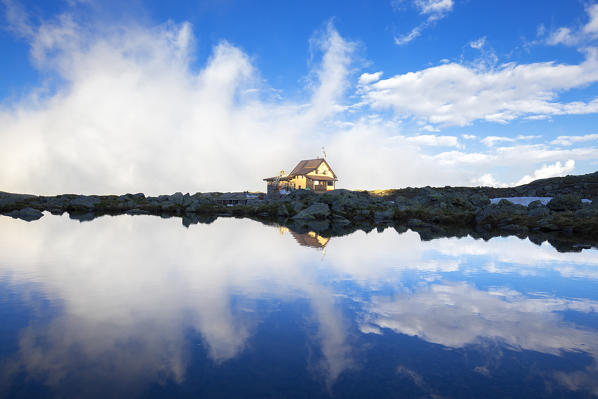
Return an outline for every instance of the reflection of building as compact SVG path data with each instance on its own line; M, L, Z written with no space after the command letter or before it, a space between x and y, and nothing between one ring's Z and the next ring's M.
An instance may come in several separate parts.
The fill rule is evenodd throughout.
M315 159L301 160L293 170L286 176L282 170L279 176L262 179L267 182L267 190L268 194L279 193L283 194L296 189L307 189L319 192L323 192L335 189L335 183L338 179L325 159L321 158Z
M281 234L289 232L301 246L305 246L320 249L324 249L330 239L329 237L325 237L321 236L314 232L302 233L298 233L290 230L286 227L281 226L280 229Z

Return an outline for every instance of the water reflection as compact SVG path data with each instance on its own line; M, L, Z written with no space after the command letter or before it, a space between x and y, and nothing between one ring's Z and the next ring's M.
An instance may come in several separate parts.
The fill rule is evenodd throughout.
M406 337L453 350L484 346L489 341L509 351L531 351L554 357L551 371L541 376L564 389L587 393L596 391L598 340L597 320L598 252L560 253L547 245L538 246L516 238L499 238L489 241L448 238L423 242L411 231L400 234L390 228L381 233L359 233L328 239L313 233L300 234L248 220L220 219L209 225L198 224L182 230L178 220L144 216L103 217L81 224L65 217L48 216L35 223L0 217L0 279L24 309L32 309L25 326L4 329L0 341L15 340L15 350L2 353L2 393L14 393L17 386L37 384L58 396L147 395L151 387L203 386L208 389L205 374L216 375L234 367L231 382L266 362L257 349L268 330L278 332L268 339L286 341L296 334L306 352L296 359L290 353L286 362L300 365L314 382L309 396L326 396L341 391L357 380L365 387L373 381L365 366L370 355L382 356L395 377L406 376L412 385L433 388L440 382L428 376L423 357L418 370L402 364L403 359L383 354ZM491 377L496 370L490 364L478 364L469 371ZM3 311L25 312L12 302L1 301ZM589 359L572 365L566 355L575 352ZM286 307L282 305L307 303L307 311ZM295 327L283 334L278 330L287 320ZM40 298L53 304L52 311L40 308ZM264 391L280 384L273 381ZM327 251L325 258L315 248ZM284 386L291 391L300 387Z

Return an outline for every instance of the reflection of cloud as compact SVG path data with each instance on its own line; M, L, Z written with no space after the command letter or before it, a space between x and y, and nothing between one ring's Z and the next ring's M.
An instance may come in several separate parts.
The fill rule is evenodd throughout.
M31 325L24 331L19 353L12 363L12 370L24 369L36 376L52 375L50 382L57 383L72 370L74 352L83 372L98 373L123 380L183 379L187 355L183 333L189 327L200 333L209 357L217 363L233 358L243 351L259 316L251 310L241 312L232 304L231 297L239 293L244 297L276 296L289 300L308 296L318 324L317 343L324 354L318 368L330 385L351 362L343 319L336 309L335 294L317 284L313 267L306 267L305 262L319 267L320 253L302 250L301 256L288 257L300 248L294 241L273 233L271 229L250 220L221 219L211 225L194 225L188 230L181 228L179 219L162 219L154 217L102 217L90 223L77 223L65 217L48 216L35 225L0 217L0 276L7 276L12 286L24 281L35 281L49 301L61 303L63 311L46 326Z
M598 251L594 249L585 250L580 253L561 253L555 250L547 242L540 246L531 244L528 240L523 240L516 237L495 237L490 240L490 244L482 240L447 238L421 243L428 250L434 250L445 256L461 259L465 257L486 257L491 259L486 265L485 270L494 273L516 273L524 275L536 274L545 269L548 264L565 278L585 278L598 279Z
M126 326L108 319L96 320L92 314L84 320L79 317L64 315L56 318L47 325L32 324L20 332L18 356L5 362L0 383L0 394L2 386L6 386L9 378L13 375L25 371L28 376L44 381L52 387L61 387L65 397L126 397L130 395L137 396L139 387L157 380L161 382L169 380L181 382L185 374L187 355L189 348L185 347L179 320L174 319L158 320L150 318L136 319L132 325ZM98 386L104 386L102 392L97 391ZM72 379L72 375L77 375L76 379Z
M598 303L590 301L580 301L551 298L530 299L515 292L504 291L484 292L463 283L456 284L433 285L427 289L418 291L410 295L402 295L393 299L382 297L374 298L366 311L365 324L392 330L406 335L417 336L427 341L449 347L458 348L487 339L497 340L515 349L532 350L556 355L564 351L583 351L598 355L598 333L593 331L585 331L566 324L562 320L555 312L569 310L592 312L598 311Z
M516 292L506 290L485 292L463 283L433 285L410 294L400 295L394 298L380 297L374 298L365 311L364 320L360 328L362 332L380 334L383 327L399 333L414 336L429 342L453 348L459 348L492 340L516 350L530 350L553 355L559 355L566 351L590 353L594 361L583 370L554 372L554 379L572 391L584 390L598 396L598 366L598 331L586 330L564 322L563 317L556 312L573 311L588 313L598 311L598 302L587 300L570 300L554 298L528 298ZM486 366L479 366L474 370L484 375L490 374Z
M321 373L330 388L340 374L355 362L347 331L352 325L339 310L337 298L347 294L340 280L352 281L368 294L382 287L405 293L409 288L402 274L415 275L417 283L431 288L392 299L377 297L354 298L367 314L360 331L378 333L385 327L450 347L460 347L484 338L497 339L513 347L556 354L563 350L595 351L596 334L564 324L555 311L596 312L596 302L558 299L530 299L509 290L483 292L465 284L431 285L430 281L439 281L443 273L483 271L486 265L494 264L494 273L540 273L548 264L566 276L587 275L598 263L595 250L563 255L549 246L540 246L515 238L498 238L491 241L447 238L423 243L415 232L397 233L391 228L379 234L360 232L328 241L326 257L263 225L247 219L219 219L211 225L193 225L188 229L181 228L180 219L163 219L146 216L101 217L90 223L77 223L65 217L48 216L33 224L0 216L0 277L14 286L32 281L50 302L60 304L61 311L47 326L34 323L22 331L19 353L11 360L12 370L23 370L42 379L47 375L57 384L77 367L90 376L107 368L106 378L121 376L121 381L183 380L188 360L197 348L187 348L184 331L195 331L202 337L202 352L219 365L246 350L263 314L252 307L251 298L278 298L284 301L308 298L318 330L312 337L318 356L309 360L309 366ZM483 256L484 262L467 262ZM250 299L240 306L237 298Z

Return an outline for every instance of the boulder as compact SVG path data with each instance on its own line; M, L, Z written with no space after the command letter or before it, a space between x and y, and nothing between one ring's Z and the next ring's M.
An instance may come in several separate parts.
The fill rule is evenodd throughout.
M203 210L207 207L215 203L208 198L195 195L184 200L186 204L185 211L188 212L195 213L199 212ZM170 202L165 203L166 205L166 209L175 210L177 206L174 202Z
M333 224L344 226L352 224L351 223L351 221L341 216L337 215L336 214L333 218Z
M299 189L291 192L291 193L286 197L293 201L313 200L313 198L319 195L310 190Z
M394 209L386 209L388 210L379 211L375 211L374 214L374 221L392 220L394 216Z
M277 214L278 217L283 217L281 218L287 217L289 216L289 212L285 203L280 203L278 207Z
M407 220L407 226L410 227L419 227L428 226L428 224L419 219L414 218Z
M135 208L134 209L130 209L125 212L126 214L131 215L144 215L151 214L147 211Z
M180 192L176 192L175 194L169 196L169 201L177 205L183 205L185 199L184 195Z
M89 196L79 196L69 202L69 206L68 206L70 210L79 211L89 211L95 209L95 206L101 201L97 197Z
M303 210L293 217L293 219L312 220L317 220L317 219L321 220L327 218L330 214L330 209L328 205L323 203L316 203Z
M583 207L582 209L578 209L575 213L575 217L578 218L589 218L598 217L598 209L591 207Z
M532 208L528 208L527 213L528 216L537 217L542 217L550 215L550 210L544 206L539 206ZM541 201L537 201L535 202L539 202Z
M506 200L502 199L498 204L492 204L484 208L476 214L475 220L477 224L484 224L493 223L497 224L506 220L510 220L515 216L520 216L527 215L528 211L526 207L514 204Z
M529 228L528 227L516 224L506 224L508 225L501 226L501 230L511 233L518 234L524 234L529 232Z
M554 224L554 217L552 216L548 216L538 220L537 225L540 229L547 231L555 231L559 230L559 227Z
M569 194L567 195L558 195L553 198L548 202L547 206L550 210L557 211L574 211L582 207L581 196L574 194Z
M531 209L533 209L541 207L545 207L545 206L540 200L536 200L531 202L528 204L528 210Z
M294 213L298 213L305 207L303 203L299 201L292 201L291 203L290 201L290 206Z

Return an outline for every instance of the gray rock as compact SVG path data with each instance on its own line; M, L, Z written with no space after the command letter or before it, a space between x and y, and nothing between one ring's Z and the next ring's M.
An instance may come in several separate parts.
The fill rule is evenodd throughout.
M590 207L585 207L581 209L580 209L575 212L575 217L580 218L587 218L598 217L598 209Z
M17 203L17 199L16 198L11 196L12 197L6 197L0 198L0 209L7 208L12 206Z
M172 212L176 211L180 209L180 205L171 201L162 201L160 204L160 209L163 211L168 212Z
M376 221L391 220L393 219L394 215L394 209L386 209L388 210L374 212L374 218Z
M43 215L42 211L28 207L18 210L14 210L10 212L5 213L6 216L9 216L17 219L21 219L27 221L31 221L40 219Z
M330 216L330 210L327 204L320 203L316 203L301 211L293 217L293 219L312 220L320 219L324 219Z
M299 213L305 207L303 203L299 201L292 201L290 204L290 205L292 209L295 213Z
M537 223L538 227L542 229L543 230L552 231L556 231L560 228L553 223L555 217L551 216L547 216L547 217L540 219Z
M509 201L503 199L497 204L492 204L484 208L476 214L476 218L475 219L477 224L497 223L500 222L505 223L505 221L509 220L514 216L520 216L527 215L528 211L528 208L524 206L514 204Z
M548 208L554 211L574 211L582 207L581 196L574 194L570 194L568 195L560 195L556 196L550 200L547 204Z
M69 205L69 209L77 211L87 211L95 209L95 207L100 201L98 198L90 196L80 196L70 201Z
M410 227L421 227L429 225L419 219L413 218L407 221L407 226Z
M127 210L125 213L129 215L144 215L151 214L147 211L135 208L133 209Z
M288 217L289 215L289 213L285 203L281 203L278 207L277 214L278 217Z
M184 195L180 192L176 192L176 193L172 195L169 197L169 201L175 204L179 205L183 205L184 201Z
M508 232L517 234L520 233L526 233L530 232L528 227L516 224L508 224L500 227L502 228L501 229Z
M546 207L545 206L540 200L536 200L531 202L528 204L528 210L531 209L542 207Z
M535 217L542 217L546 216L550 214L550 210L546 207L545 206L541 206L539 207L533 207L528 209L528 216Z
M351 224L351 221L339 215L335 215L333 218L333 222L334 224L346 226Z

